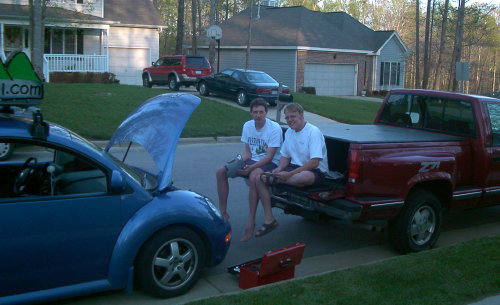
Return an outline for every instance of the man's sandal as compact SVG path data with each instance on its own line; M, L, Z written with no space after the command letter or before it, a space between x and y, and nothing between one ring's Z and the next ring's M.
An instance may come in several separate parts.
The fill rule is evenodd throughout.
M263 183L267 185L274 185L278 183L278 178L271 173L269 172L265 172L261 174L260 178Z
M260 229L255 233L255 237L261 237L269 233L278 227L279 224L278 223L275 219L272 223L268 224L266 224L264 223Z

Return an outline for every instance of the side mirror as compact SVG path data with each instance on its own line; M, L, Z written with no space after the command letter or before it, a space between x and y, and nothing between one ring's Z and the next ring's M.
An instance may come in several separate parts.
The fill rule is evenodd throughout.
M110 186L111 191L113 194L117 194L122 192L125 190L125 186L126 186L123 178L120 172L116 170L113 170L111 177Z

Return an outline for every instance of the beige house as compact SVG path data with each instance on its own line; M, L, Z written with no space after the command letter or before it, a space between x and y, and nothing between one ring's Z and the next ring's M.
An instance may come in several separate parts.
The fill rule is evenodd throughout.
M158 10L154 8L150 0L136 0L132 1L114 0L52 0L47 2L45 13L44 75L46 80L50 82L50 72L109 72L114 73L121 84L141 85L141 70L159 57L159 33L164 25ZM29 0L0 0L0 56L4 62L10 53L20 49L30 56L30 13Z

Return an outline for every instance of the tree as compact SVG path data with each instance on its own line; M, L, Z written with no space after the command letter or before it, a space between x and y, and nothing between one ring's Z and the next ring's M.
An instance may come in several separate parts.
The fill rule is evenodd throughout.
M424 66L422 82L422 88L427 89L428 85L429 78L430 72L430 61L431 31L431 24L432 16L431 12L432 0L427 0L426 21L425 37L424 46Z
M176 54L182 54L183 52L184 29L184 0L178 0L177 13L177 31L176 44L176 48L175 50Z
M458 14L457 23L455 34L455 41L452 58L450 68L450 80L452 83L452 91L457 91L458 87L458 82L455 77L456 69L456 63L460 62L462 54L462 45L464 24L465 6L465 0L459 0Z
M43 8L45 0L30 0L29 4L31 9L30 17L31 33L30 31L31 45L31 61L36 72L43 80L43 65L44 43L44 8Z
M445 0L444 9L442 13L442 21L441 26L440 41L437 62L435 66L435 70L433 86L431 86L435 89L439 89L440 71L445 50L446 40L446 34L448 18L449 4L449 0Z
M197 0L192 0L192 5L191 9L192 15L192 54L197 54L197 37L198 33L196 25L197 9Z
M415 81L414 86L417 88L421 87L420 86L420 48L419 43L420 35L419 31L420 27L420 4L419 0L416 0L415 19L415 51Z

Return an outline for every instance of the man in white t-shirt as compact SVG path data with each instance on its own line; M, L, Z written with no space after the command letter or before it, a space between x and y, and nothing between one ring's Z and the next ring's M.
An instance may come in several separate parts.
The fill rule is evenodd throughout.
M283 139L281 127L276 123L266 118L268 110L267 102L263 99L257 98L252 101L250 105L250 112L253 119L244 124L242 132L241 140L245 145L245 151L241 154L245 164L244 168L237 172L239 176L248 178L249 184L249 216L245 231L240 241L247 241L252 237L255 227L255 219L256 211L259 199L256 184L261 174L265 172L270 172L277 167L279 160L279 149ZM219 208L224 218L229 220L229 215L227 211L227 203L229 190L228 177L226 168L224 166L216 170L217 187L219 202ZM264 213L272 217L271 206L264 208Z
M285 134L285 139L280 151L281 155L280 161L278 167L272 171L272 174L266 173L262 174L257 183L257 190L263 206L271 206L269 184L280 183L300 187L315 185L319 185L324 182L325 174L328 170L325 140L321 131L315 126L305 121L303 108L299 104L293 103L287 105L284 109L285 119L289 127ZM270 218L256 234L257 237L262 236L273 230L276 226L276 220Z

